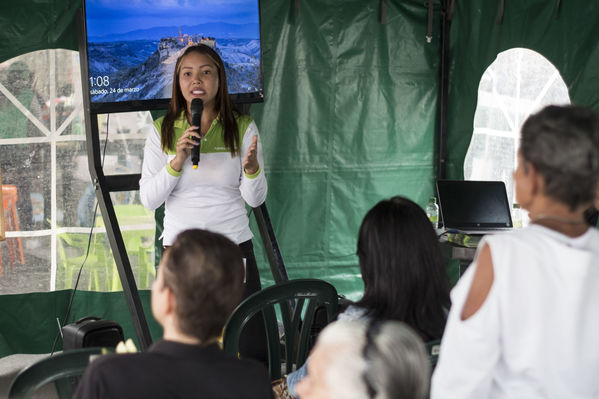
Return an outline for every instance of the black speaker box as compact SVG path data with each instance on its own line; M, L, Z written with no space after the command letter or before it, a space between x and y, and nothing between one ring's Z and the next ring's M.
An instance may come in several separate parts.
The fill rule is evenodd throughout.
M124 340L123 331L121 326L116 321L104 320L100 318L91 316L80 319L75 322L62 327L63 343L63 350L75 349L85 347L101 347L114 348L119 342Z

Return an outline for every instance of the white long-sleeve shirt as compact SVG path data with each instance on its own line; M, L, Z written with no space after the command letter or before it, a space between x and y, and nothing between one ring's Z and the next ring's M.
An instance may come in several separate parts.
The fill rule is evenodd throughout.
M242 115L237 117L240 135L241 155L232 156L224 144L223 129L217 117L202 139L198 169L193 169L190 157L185 162L181 172L174 171L169 164L175 156L175 151L163 151L161 147L160 134L163 117L154 121L154 130L146 140L140 187L140 195L142 204L153 211L165 202L164 230L162 237L164 245L171 245L179 232L192 228L201 228L220 233L237 243L249 240L253 235L250 229L245 203L255 208L264 202L267 194L267 183L263 169L262 147L256 125L250 117ZM257 157L260 168L256 174L249 176L243 172L242 161L246 154L254 136L258 136ZM190 125L182 114L174 123L175 142Z
M486 236L479 248L485 243L489 245L493 264L494 280L485 302L475 314L463 321L460 316L471 285L477 264L476 259L452 291L452 307L442 341L439 359L432 380L431 399L465 399L510 398L599 399L599 232L592 227L580 237L572 238L538 225L532 225L524 229L510 233Z

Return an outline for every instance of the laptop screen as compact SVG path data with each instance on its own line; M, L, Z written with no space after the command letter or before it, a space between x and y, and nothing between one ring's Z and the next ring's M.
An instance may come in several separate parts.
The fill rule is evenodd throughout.
M446 229L479 229L512 227L511 210L507 197L505 185L502 181L476 181L454 180L438 180L437 185L441 215Z

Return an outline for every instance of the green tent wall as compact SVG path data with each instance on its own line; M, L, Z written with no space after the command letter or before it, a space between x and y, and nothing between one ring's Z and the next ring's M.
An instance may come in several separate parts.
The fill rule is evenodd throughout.
M294 1L261 0L262 39L264 62L265 102L251 106L251 113L261 130L269 189L267 204L290 278L314 276L332 281L340 292L356 297L362 288L355 253L357 231L364 213L381 198L403 194L423 205L433 190L435 171L435 132L439 86L440 4L435 3L432 43L426 43L427 11L422 0L387 0L386 24L381 22L380 0L309 0L299 2L299 11ZM513 47L528 47L540 52L555 64L568 84L573 101L599 109L597 47L599 8L585 0L562 1L560 8L545 0L507 0L502 25L495 25L499 3L470 0L456 0L451 32L448 146L448 176L461 179L463 159L470 140L479 78L498 52ZM77 49L76 12L79 2L70 0L5 0L0 7L0 62L33 50L49 48ZM50 350L55 334L56 317L63 317L70 290L40 294L0 295L0 356L12 353L42 353ZM122 293L76 293L71 320L90 314L115 319L124 325L126 336L134 336ZM272 283L265 255L259 250L257 255L265 285ZM154 338L160 337L160 330L149 314L149 294L141 293Z
M357 274L356 239L360 222L366 211L382 198L402 194L423 204L432 191L434 131L438 82L438 40L430 44L425 42L427 9L418 1L397 2L388 6L386 25L380 22L378 2L344 1L302 1L299 16L293 2L263 1L261 7L266 102L252 106L251 111L262 132L269 189L267 202L290 277L309 276L331 277ZM350 286L341 291L356 290Z
M599 30L599 3L581 0L559 1L533 0L506 0L502 24L496 23L499 16L499 2L482 2L475 0L457 0L450 34L451 44L450 87L448 103L448 177L463 178L463 162L471 139L479 81L487 67L494 61L497 54L510 48L521 47L537 51L550 61L559 71L568 88L572 103L587 106L599 111Z

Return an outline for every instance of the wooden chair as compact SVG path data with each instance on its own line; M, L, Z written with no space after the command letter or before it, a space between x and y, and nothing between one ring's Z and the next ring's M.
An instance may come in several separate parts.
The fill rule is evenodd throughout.
M79 378L89 364L93 357L102 354L103 348L84 348L82 349L70 350L45 358L22 370L12 381L8 393L8 399L28 399L37 391L41 388L50 383L54 384L59 399L67 399L71 398L76 388Z
M285 363L286 374L301 366L305 361L309 351L311 329L317 308L325 307L327 315L327 321L331 322L336 317L338 304L337 291L331 284L325 281L316 279L300 279L285 281L257 292L245 299L233 312L226 324L223 336L223 347L224 351L236 357L239 349L239 339L242 329L251 317L258 312L262 311L266 329L268 344L268 361L271 380L281 378L282 359L281 352L281 343L277 318L278 313L282 321L284 333Z

